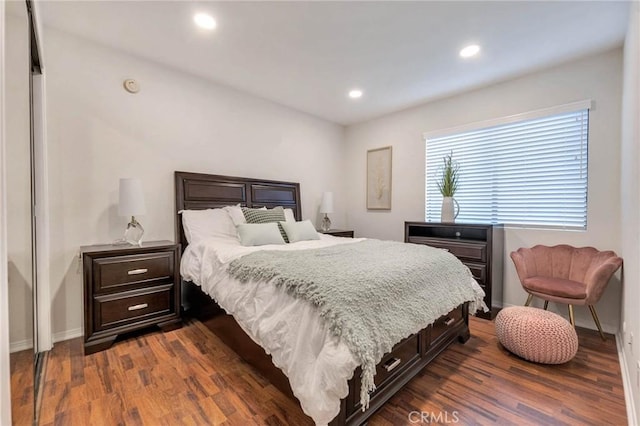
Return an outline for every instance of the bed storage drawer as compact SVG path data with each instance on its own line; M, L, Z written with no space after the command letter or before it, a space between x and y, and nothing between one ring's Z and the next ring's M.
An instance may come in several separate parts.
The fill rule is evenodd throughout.
M430 334L430 344L432 345L436 344L443 338L447 335L447 332L455 328L459 323L463 321L463 309L462 305L452 311L448 314L441 317L434 322L431 327Z
M420 358L420 334L414 334L394 346L393 350L382 357L376 368L376 374L374 377L374 382L376 386L376 391L371 395L373 399L378 391L382 390L407 368ZM358 397L354 400L355 410L360 408L359 399L361 384L359 378L362 371L358 368L353 376L358 378L355 382L355 390L354 394Z
M383 356L376 369L376 375L373 379L377 389L370 395L370 407L374 410L390 398L396 390L408 381L407 377L412 377L447 347L451 340L457 338L462 342L469 338L468 326L464 316L468 314L468 303L464 303L453 310L447 315L440 318L433 324L426 327L419 332L407 338L395 345L391 352ZM347 414L348 424L359 424L364 415L361 410L360 398L361 382L361 368L358 367L349 383L349 394L345 401L345 410ZM431 338L434 326L436 331Z
M377 366L374 381L377 387L381 386L389 379L393 377L403 369L407 365L419 356L419 342L418 335L415 334L396 345L391 352L385 355Z
M171 251L142 254L141 255L119 256L99 258L93 260L94 282L94 292L116 291L120 291L136 287L142 284L146 285L151 282L173 280L174 253Z

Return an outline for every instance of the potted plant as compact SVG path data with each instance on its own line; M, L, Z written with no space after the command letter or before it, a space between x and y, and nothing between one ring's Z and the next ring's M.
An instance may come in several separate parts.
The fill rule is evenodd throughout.
M441 222L446 223L453 223L458 215L459 213L459 203L453 198L458 188L460 166L457 162L453 160L453 153L451 152L443 157L443 167L441 171L441 175L439 179L436 183L443 197L441 212ZM456 208L454 213L454 203Z

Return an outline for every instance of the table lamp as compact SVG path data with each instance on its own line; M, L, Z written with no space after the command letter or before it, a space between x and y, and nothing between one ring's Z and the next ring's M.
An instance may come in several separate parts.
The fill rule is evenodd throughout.
M130 244L141 246L142 238L144 233L144 229L140 223L135 219L135 215L144 215L146 212L143 189L140 179L134 178L121 178L119 186L119 201L118 212L119 216L130 216L131 220L128 224L124 234L124 241Z
M321 226L321 230L325 232L331 230L331 222L327 214L329 213L333 213L333 192L324 192L323 194L322 201L320 207L320 213L324 214L324 218L322 220Z

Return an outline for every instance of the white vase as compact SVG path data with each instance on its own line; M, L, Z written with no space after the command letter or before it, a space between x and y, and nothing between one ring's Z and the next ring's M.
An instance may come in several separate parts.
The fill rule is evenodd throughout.
M441 223L454 223L459 213L459 205L457 201L452 197L443 197L442 205L441 210ZM455 203L455 208L453 207Z

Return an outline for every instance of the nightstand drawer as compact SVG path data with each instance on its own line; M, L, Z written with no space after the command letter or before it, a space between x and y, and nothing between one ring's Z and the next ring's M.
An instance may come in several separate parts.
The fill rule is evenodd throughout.
M352 238L354 237L354 232L352 231L340 231L338 232L333 232L329 234L335 236L337 237L341 237Z
M328 235L339 237L354 238L354 231L352 230L348 230L333 229L326 231L318 230L318 232Z
M443 316L438 319L432 324L431 331L431 344L435 343L451 329L455 327L459 321L463 321L463 307L462 305L457 308L448 314Z
M133 291L95 297L94 304L96 313L94 326L96 331L119 326L132 321L138 321L172 313L173 302L172 298L173 290L173 284L167 284L154 287L145 291Z
M136 287L142 284L146 286L151 282L173 280L174 272L174 253L171 251L124 256L97 258L93 260L94 280L94 292L98 292L121 291Z

